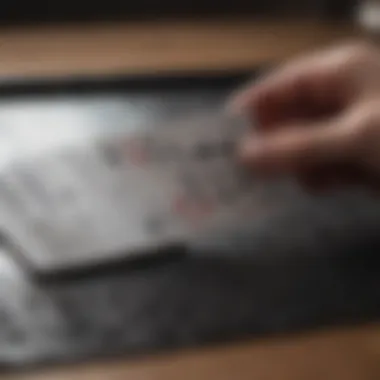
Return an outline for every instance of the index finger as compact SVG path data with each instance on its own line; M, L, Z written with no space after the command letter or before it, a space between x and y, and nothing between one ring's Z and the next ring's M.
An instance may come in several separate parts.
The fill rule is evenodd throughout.
M297 59L274 71L238 94L233 101L231 107L234 111L253 112L259 127L266 129L281 124L301 119L312 118L324 113L326 108L333 108L343 101L346 91L342 77L341 67L346 58L340 49L325 53L316 53L310 56Z

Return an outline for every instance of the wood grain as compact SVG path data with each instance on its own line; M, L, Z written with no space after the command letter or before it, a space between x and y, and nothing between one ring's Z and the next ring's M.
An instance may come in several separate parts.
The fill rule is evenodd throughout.
M287 21L241 19L237 20L206 20L193 22L68 25L18 29L0 29L0 76L4 78L21 77L113 74L122 72L130 74L145 74L199 70L221 70L253 68L264 63L286 59L294 54L355 36L358 32L349 25L335 25L307 20L291 20ZM207 380L211 379L224 380L236 379L273 380L380 380L380 324L349 329L316 332L297 336L255 341L250 343L176 353L135 360L118 360L77 365L9 376L1 376L2 380L98 380L102 379L117 380Z
M320 332L296 337L285 337L211 349L205 349L131 361L121 360L91 364L85 364L64 368L14 376L2 376L2 380L143 380L229 380L233 379L244 380L371 380L380 379L380 324L352 329Z
M251 19L209 20L178 22L150 22L109 24L101 23L82 25L67 25L18 29L0 29L0 77L89 75L98 74L111 74L123 72L131 74L146 74L171 71L240 69L251 68L264 63L284 59L306 49L311 49L356 35L356 30L349 25L323 23L311 20L289 20L280 22Z

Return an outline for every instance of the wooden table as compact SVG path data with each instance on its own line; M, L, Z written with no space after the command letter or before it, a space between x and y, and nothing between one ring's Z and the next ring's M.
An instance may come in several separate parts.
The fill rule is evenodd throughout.
M317 380L380 380L380 324L352 329L346 329L331 331L322 331L290 337L283 337L230 346L171 354L135 360L115 360L55 369L15 376L2 376L2 380L180 380Z
M177 71L247 69L269 62L280 61L300 52L349 38L357 33L351 26L306 20L263 20L241 19L225 20L180 21L164 23L147 23L74 25L10 29L0 30L0 77L33 77L111 74L123 72L130 74L151 74ZM131 360L122 359L78 365L10 376L2 376L2 380L40 380L55 379L59 380L96 379L122 380L126 379L147 380L227 379L278 380L380 380L380 324L306 333L296 336L285 336L239 344L181 352Z
M286 58L306 49L311 49L352 36L355 32L351 26L324 23L308 20L265 21L239 18L234 20L219 19L215 20L163 22L153 22L121 24L90 24L86 26L78 24L33 28L18 28L0 29L0 76L47 76L109 74L122 72L147 74L167 71L243 69Z

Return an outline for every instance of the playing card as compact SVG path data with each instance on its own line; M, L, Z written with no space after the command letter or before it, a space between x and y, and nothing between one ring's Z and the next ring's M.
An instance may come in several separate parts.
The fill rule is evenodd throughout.
M81 113L75 117L72 108L71 119L58 122L60 108L49 112L33 107L27 122L23 119L16 124L13 115L12 128L2 128L0 136L0 145L4 146L0 160L0 223L9 240L38 270L49 271L99 263L123 257L138 257L168 245L187 242L208 229L234 222L240 218L251 193L250 178L236 162L235 154L236 144L249 126L241 120L229 117L220 109L206 110L192 110L169 120L151 119L148 125L137 128L137 119L120 127L95 128L92 122ZM11 108L0 113L4 119Z

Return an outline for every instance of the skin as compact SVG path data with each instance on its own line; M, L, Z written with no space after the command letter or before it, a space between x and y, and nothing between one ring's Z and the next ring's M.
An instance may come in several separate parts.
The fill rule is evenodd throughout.
M258 175L268 177L288 175L296 177L302 185L313 190L323 190L338 186L355 185L364 185L378 188L380 184L380 51L374 46L364 43L355 43L303 56L285 64L239 92L231 102L230 107L235 113L243 113L255 119L255 128L242 142L240 149L240 156L243 162Z

